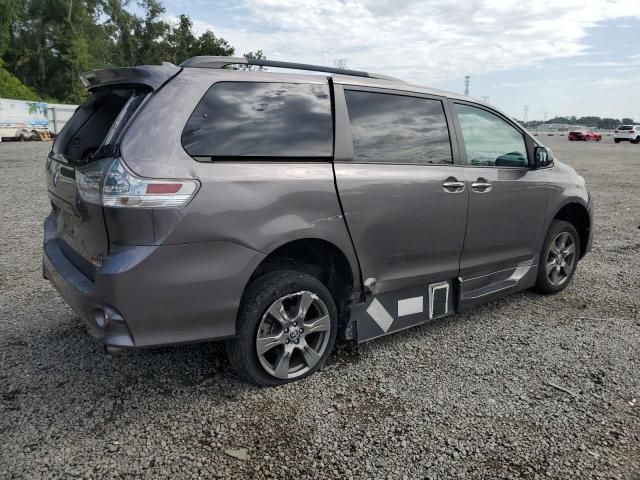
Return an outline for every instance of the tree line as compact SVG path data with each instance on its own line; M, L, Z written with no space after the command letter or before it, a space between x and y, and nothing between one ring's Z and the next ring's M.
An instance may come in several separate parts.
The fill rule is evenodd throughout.
M632 118L628 118L626 117L621 119L609 118L603 118L596 116L585 116L581 117L571 116L563 116L561 117L555 117L543 122L544 121L534 121L525 123L527 127L535 127L541 124L552 124L575 125L579 125L593 127L603 129L614 129L621 125L636 124Z
M139 0L133 5L130 0L0 0L0 97L15 95L32 100L36 98L67 103L79 103L87 96L79 77L81 73L100 68L146 64L159 64L164 61L177 64L190 57L198 55L235 55L235 49L228 41L209 30L199 35L195 34L191 18L181 14L175 23L167 22L164 6L157 0ZM244 54L249 57L264 58L262 50Z

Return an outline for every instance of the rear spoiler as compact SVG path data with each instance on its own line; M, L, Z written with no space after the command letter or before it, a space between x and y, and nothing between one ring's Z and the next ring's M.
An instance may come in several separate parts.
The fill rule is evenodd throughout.
M132 85L143 85L155 90L159 88L171 78L181 71L181 68L171 64L165 63L161 66L153 65L145 65L134 67L96 70L82 74L80 78L85 87L90 91L100 87L119 84Z

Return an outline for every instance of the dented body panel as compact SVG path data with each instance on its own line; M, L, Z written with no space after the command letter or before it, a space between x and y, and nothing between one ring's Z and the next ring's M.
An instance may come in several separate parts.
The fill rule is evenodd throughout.
M92 257L89 276L82 270L83 261L61 247L65 240L73 247L84 240L61 228L54 215L46 219L44 273L87 324L89 332L105 344L119 346L145 346L228 338L236 334L236 316L244 291L257 269L276 249L298 240L321 240L335 247L346 258L353 281L344 321L353 338L362 341L413 326L531 286L536 278L539 252L547 229L563 206L576 204L591 214L591 205L584 183L572 169L558 161L546 168L473 168L466 165L459 132L451 110L451 102L468 98L393 81L335 75L331 80L323 76L168 67L99 73L93 77L92 90L133 78L154 91L129 122L118 145L118 156L131 172L140 178L197 180L200 189L184 208L132 210L105 207L91 221L102 220L99 241L82 253ZM182 135L187 121L212 85L218 82L286 82L328 86L332 89L333 155L329 158L192 158L182 145ZM452 164L382 164L355 161L351 128L343 91L350 88L397 92L442 101L450 134ZM119 322L109 330L96 327L94 315L99 308L112 309ZM493 184L493 192L481 195L470 189L480 176ZM67 200L69 216L88 208L75 193ZM456 193L442 188L450 178L464 185ZM62 168L57 164L49 169L48 184L53 191L54 170ZM520 127L531 151L537 141Z

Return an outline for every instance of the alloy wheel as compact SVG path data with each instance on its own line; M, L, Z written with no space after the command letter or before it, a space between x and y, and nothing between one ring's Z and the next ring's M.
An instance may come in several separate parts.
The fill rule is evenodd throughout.
M547 252L546 267L546 272L549 282L556 287L564 284L570 277L574 268L576 260L576 247L575 240L571 234L565 231L558 234L550 244Z
M327 306L317 295L308 291L301 291L278 298L266 311L261 320L257 330L255 346L259 361L265 371L276 378L285 379L292 379L303 375L314 367L321 361L329 343L331 327L331 320Z

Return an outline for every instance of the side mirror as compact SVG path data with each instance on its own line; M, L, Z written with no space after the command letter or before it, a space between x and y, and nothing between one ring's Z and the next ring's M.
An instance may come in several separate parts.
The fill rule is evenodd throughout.
M553 155L551 150L545 147L541 146L536 146L534 152L534 169L545 167L549 165L553 162Z

